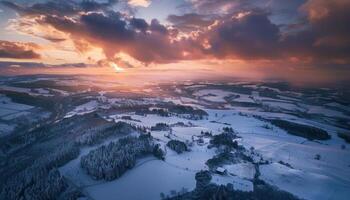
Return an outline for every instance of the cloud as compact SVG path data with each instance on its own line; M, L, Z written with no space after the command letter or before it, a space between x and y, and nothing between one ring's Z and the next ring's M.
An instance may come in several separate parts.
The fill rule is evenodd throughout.
M321 66L342 66L350 64L350 29L348 25L350 4L348 0L308 0L284 1L283 7L277 0L262 1L254 0L188 0L192 7L191 13L180 15L170 15L167 19L170 24L165 25L154 19L149 22L143 19L109 9L116 1L101 3L90 1L75 2L66 0L59 3L50 2L25 6L15 4L8 1L2 2L17 11L21 16L20 21L31 19L29 27L51 27L53 34L46 35L34 34L53 41L72 40L79 50L82 43L102 48L108 60L130 67L128 60L118 58L118 54L123 53L146 65L153 63L174 63L185 60L208 59L254 61L258 60L292 64L303 66L307 64ZM286 20L280 14L287 10L288 16L298 16L290 20ZM61 37L50 37L48 36L61 35Z
M58 1L50 1L42 3L36 3L30 6L24 6L15 3L11 1L1 1L0 3L5 6L14 10L24 16L46 15L69 16L74 15L80 12L99 11L108 9L118 1L116 0L109 0L108 2L102 3L92 0L83 0L79 2L74 1L70 0L62 0Z
M305 4L303 5L302 10L306 12L309 21L312 27L312 30L317 37L316 45L338 46L339 47L346 46L350 46L350 27L349 25L350 15L349 11L350 7L350 1L344 0L331 1L321 0L310 0Z
M306 13L306 26L301 30L287 35L284 40L284 45L298 57L311 60L319 65L326 64L330 66L345 65L350 65L350 28L348 25L350 18L350 13L348 12L350 8L350 2L345 0L336 0L332 1L320 0L308 0L301 8L302 12Z
M4 41L0 40L0 58L4 58L21 59L39 59L40 57L40 55L39 54L34 51L39 48L39 46L34 44L35 43L28 43L14 42Z
M40 20L41 16L26 16L18 19L11 19L8 24L7 30L13 31L18 33L23 34L34 36L40 38L42 38L52 42L62 42L68 39L68 35L63 32L61 32L54 28L50 26L44 25L44 26L38 23L37 24L37 20Z
M147 7L151 4L151 0L128 0L128 3L133 6Z
M204 14L215 14L213 13L220 14L228 14L238 10L241 10L247 6L250 5L251 0L188 0L188 3L192 6L195 11Z
M73 40L78 39L83 39L90 43L103 48L106 55L110 59L114 58L115 54L122 52L126 53L132 57L146 64L153 63L161 63L176 62L182 59L182 50L187 45L185 40L177 41L173 41L174 33L167 27L161 24L156 20L152 20L150 24L141 19L124 16L121 13L112 11L107 13L86 13L74 19L56 16L46 16L37 21L37 23L52 26L58 30L69 34Z
M209 48L207 48L207 52L214 55L219 58L230 57L244 59L269 59L279 57L279 42L280 34L278 26L270 22L267 13L253 12L239 14L232 18L222 22L210 30L203 34L204 39L208 41Z
M77 68L85 68L91 66L84 63L70 63L53 65L41 63L35 62L14 62L0 61L0 68L4 69L5 68L51 68L55 67L66 68L72 68L70 67Z
M170 22L178 29L182 31L193 31L202 29L203 27L207 27L212 24L214 20L210 18L210 17L206 15L202 15L195 13L187 13L189 14L181 15L169 15L167 19Z

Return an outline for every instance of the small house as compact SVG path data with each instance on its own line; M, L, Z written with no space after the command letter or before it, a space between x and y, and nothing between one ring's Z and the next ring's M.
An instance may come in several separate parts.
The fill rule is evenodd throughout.
M225 175L227 171L226 169L221 167L217 167L216 169L216 173L220 174L221 175Z

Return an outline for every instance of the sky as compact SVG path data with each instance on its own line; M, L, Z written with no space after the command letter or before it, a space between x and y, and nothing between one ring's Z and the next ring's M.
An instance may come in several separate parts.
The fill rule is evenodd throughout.
M5 75L54 73L65 74L79 73L96 74L115 74L119 77L132 75L155 74L153 76L172 79L204 77L217 78L238 77L254 79L276 79L294 82L326 83L348 81L350 77L350 0L344 0L94 0L62 0L58 1L38 0L0 0L0 74Z

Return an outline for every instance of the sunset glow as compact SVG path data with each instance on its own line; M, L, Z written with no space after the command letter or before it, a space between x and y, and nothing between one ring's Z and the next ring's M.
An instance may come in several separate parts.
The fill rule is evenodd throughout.
M0 0L0 200L349 200L350 190L350 0Z
M290 81L297 81L330 82L347 81L349 76L349 48L350 44L348 24L350 3L346 0L336 0L332 1L322 0L272 1L214 1L181 0L177 1L163 0L131 0L127 1L99 0L94 1L66 0L57 2L35 0L19 1L1 1L0 54L1 69L2 74L26 74L39 71L63 72L62 65L70 74L72 68L79 66L81 73L90 73L99 67L102 74L110 68L119 73L125 70L141 73L149 70L161 68L165 76L171 76L168 66L177 66L180 71L188 68L199 71L205 65L219 80L222 76L243 77L247 74L259 74L255 78L275 78ZM27 69L37 63L36 68ZM192 73L193 79L199 73ZM192 63L184 67L183 63ZM323 76L314 74L328 74ZM12 66L17 66L16 71Z

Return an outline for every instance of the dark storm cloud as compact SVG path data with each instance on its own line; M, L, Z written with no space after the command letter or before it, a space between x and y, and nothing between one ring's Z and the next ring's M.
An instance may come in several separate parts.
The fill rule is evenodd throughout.
M34 51L39 47L37 45L30 43L11 42L7 41L1 41L0 39L0 58L4 58L21 59L36 59L40 58L40 55Z
M85 30L89 33L93 35L98 39L102 39L111 40L117 42L131 41L134 36L134 30L126 28L127 22L123 19L121 17L120 13L110 12L107 16L99 13L94 13L82 15L80 19L80 26L83 26Z
M346 0L329 1L323 0L310 0L301 8L306 12L313 31L320 39L330 39L322 42L335 45L349 45L350 41L350 28L349 24L350 18L350 1Z
M105 13L87 13L82 15L77 19L73 20L57 16L47 16L37 21L38 23L50 25L59 30L70 34L73 39L83 39L95 45L102 47L107 57L112 58L117 52L123 52L128 54L138 60L145 63L153 63L175 62L182 59L182 50L185 49L185 45L189 46L185 40L180 42L172 41L175 32L169 30L166 26L160 24L158 20L153 20L148 24L145 20L126 17L117 12L110 11ZM199 45L191 44L194 48ZM194 54L197 50L193 50Z
M105 3L101 3L94 1L89 0L85 0L78 2L71 0L62 0L58 1L50 1L43 3L35 3L30 6L23 6L15 3L11 1L0 1L1 4L14 10L23 15L31 16L32 15L59 15L57 16L74 15L78 13L78 12L82 12L103 10L108 8L118 2L115 0L110 0Z
M215 55L217 57L233 57L247 59L258 59L256 58L269 59L279 57L278 45L280 34L278 26L272 24L266 13L250 13L240 19L227 20L204 35L206 36L211 47L208 49L210 53Z
M218 18L221 24L203 34L202 37L206 38L211 46L207 51L219 58L228 57L247 59L292 59L299 62L309 62L321 66L329 66L350 65L350 29L348 24L350 20L350 1L346 0L340 0L330 1L326 0L292 1L269 1L270 5L264 7L253 1L229 1L221 0L216 4L210 0L205 0L201 1L192 1L196 8L208 11L213 11L223 7L233 8L232 15L224 15L220 18ZM249 11L250 14L238 20L229 20L230 16ZM286 16L294 16L296 21L287 20L281 21ZM283 11L287 11L288 15L283 15ZM180 19L186 19L185 15ZM194 21L189 19L188 23ZM202 22L197 22L199 26ZM291 11L288 6L293 8Z
M134 28L143 32L144 32L148 29L149 25L148 24L144 19L136 18L132 18L130 21L130 25Z
M329 1L327 0L310 0L300 8L307 16L307 26L302 30L290 34L285 37L284 42L285 48L293 52L296 56L303 57L310 57L315 62L319 62L319 64L325 63L332 64L350 64L350 29L349 25L350 17L350 1L344 0Z

